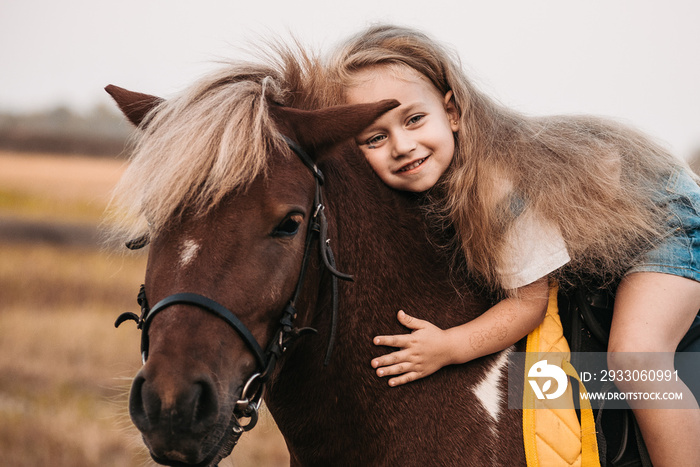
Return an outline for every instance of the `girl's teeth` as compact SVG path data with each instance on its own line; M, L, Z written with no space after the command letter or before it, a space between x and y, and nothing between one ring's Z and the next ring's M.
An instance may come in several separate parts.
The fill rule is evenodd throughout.
M423 159L421 159L410 165L399 170L401 172L411 170L421 165L425 160L425 158Z

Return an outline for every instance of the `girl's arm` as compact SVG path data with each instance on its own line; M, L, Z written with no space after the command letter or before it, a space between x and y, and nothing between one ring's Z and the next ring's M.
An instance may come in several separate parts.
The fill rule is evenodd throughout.
M402 311L398 311L398 319L401 324L413 331L409 334L375 337L373 343L377 345L400 348L399 350L373 359L371 363L378 376L396 376L388 380L390 386L404 384L429 375L446 365L463 363L504 349L517 342L537 327L542 321L545 315L548 301L548 279L545 277L518 290L514 298L504 299L473 320L462 325L443 330L428 322L410 316Z

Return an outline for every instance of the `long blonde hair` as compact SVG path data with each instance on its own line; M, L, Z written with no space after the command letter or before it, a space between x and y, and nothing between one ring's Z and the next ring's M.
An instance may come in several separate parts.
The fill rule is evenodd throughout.
M327 64L333 86L326 102L330 104L344 99L344 89L355 84L354 74L363 68L381 66L407 66L423 74L443 95L451 90L460 115L460 128L455 135L456 149L451 167L431 193L438 202L432 204L432 213L453 227L467 266L489 289L502 290L498 269L502 254L505 234L503 211L498 208L503 192L497 185L499 180L508 180L514 192L525 200L528 208L559 226L571 259L559 279L590 276L617 280L634 262L636 257L665 234L664 215L654 203L652 197L659 176L684 163L642 134L616 122L588 116L565 116L531 117L508 109L478 90L464 73L457 55L419 30L391 25L376 25L350 38L331 55Z

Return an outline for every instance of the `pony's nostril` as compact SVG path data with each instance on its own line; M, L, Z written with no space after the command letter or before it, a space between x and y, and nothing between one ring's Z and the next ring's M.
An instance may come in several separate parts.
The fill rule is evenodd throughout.
M198 429L206 429L215 422L218 412L218 398L212 384L207 381L201 381L194 384L193 390L194 394L192 418L192 428L194 432Z
M143 431L148 428L148 417L144 401L143 392L144 388L145 378L139 374L134 379L130 393L129 400L129 412L133 422L139 430Z

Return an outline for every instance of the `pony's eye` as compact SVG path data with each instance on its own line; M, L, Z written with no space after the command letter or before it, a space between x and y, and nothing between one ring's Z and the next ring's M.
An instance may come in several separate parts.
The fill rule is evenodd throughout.
M146 233L136 238L131 240L130 240L125 243L126 248L130 250L137 250L142 248L149 244L150 240L150 233Z
M289 216L282 221L275 229L272 234L273 237L290 237L296 235L303 219L303 216L299 214L295 214Z

